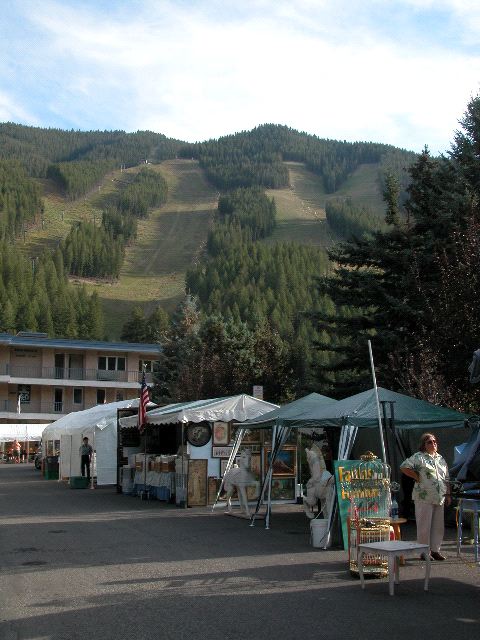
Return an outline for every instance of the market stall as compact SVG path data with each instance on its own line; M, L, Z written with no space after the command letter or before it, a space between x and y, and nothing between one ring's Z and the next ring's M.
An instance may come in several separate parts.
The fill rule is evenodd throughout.
M59 478L64 479L80 475L80 458L79 451L83 437L88 437L94 450L93 469L98 485L116 484L117 464L117 410L121 408L138 408L138 398L111 403L98 405L83 411L73 412L48 425L44 430L42 436L45 456L52 457L59 456Z
M8 461L10 451L15 441L20 443L24 452L24 460L27 461L32 459L42 439L42 432L48 424L38 424L16 423L14 424L0 424L0 457Z
M367 429L371 432L377 444L376 448L380 458L379 414L377 406L381 407L380 422L387 450L388 461L391 467L399 464L409 452L406 448L408 444L408 433L415 430L450 429L464 429L466 415L455 410L439 406L379 387L355 395L340 401L313 402L311 406L304 408L299 404L291 407L291 413L274 416L274 444L271 465L294 429L335 429L339 435L335 455L337 461L349 459L359 430ZM267 516L266 525L268 529L271 503L268 497L272 473L266 475L255 512L252 517L252 524L263 502L267 502ZM245 427L267 428L272 426L259 420L246 422ZM329 530L335 516L335 508L330 510ZM376 392L378 392L379 406L377 403Z
M194 506L206 505L214 500L220 478L232 449L231 439L235 437L239 424L250 418L257 418L279 406L244 394L240 394L232 397L208 399L170 405L147 412L146 417L147 423L144 433L144 455L130 456L121 473L123 477L132 475L136 493L146 491L158 497L164 487L175 493L176 504ZM136 415L119 419L120 430L135 430L137 420ZM170 466L172 476L166 477L159 467L162 463ZM161 456L175 456L175 460L162 460Z

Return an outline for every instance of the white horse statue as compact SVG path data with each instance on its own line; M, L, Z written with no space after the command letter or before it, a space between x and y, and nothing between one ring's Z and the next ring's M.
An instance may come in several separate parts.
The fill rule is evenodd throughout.
M226 492L227 508L228 512L232 512L231 498L236 488L240 506L246 516L250 516L247 494L247 486L252 485L259 485L251 471L251 450L247 449L241 452L239 460L239 465L236 465L227 472L224 477L223 485Z
M325 519L329 519L329 511L334 488L333 476L327 471L324 459L321 450L313 446L310 449L306 448L306 455L310 470L311 476L306 485L306 495L303 495L303 501L305 512L308 518L313 519L314 515L313 510L320 499L322 508L321 510Z

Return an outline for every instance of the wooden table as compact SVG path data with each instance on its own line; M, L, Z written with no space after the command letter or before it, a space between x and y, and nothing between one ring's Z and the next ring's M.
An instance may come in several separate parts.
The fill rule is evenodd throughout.
M365 582L363 572L363 559L365 554L371 554L387 556L388 560L389 590L389 595L394 596L394 583L399 584L399 558L402 556L418 556L423 553L425 556L425 573L424 590L428 592L428 588L430 573L430 550L429 545L413 542L392 540L390 541L363 543L358 546L358 567L362 589L365 589Z

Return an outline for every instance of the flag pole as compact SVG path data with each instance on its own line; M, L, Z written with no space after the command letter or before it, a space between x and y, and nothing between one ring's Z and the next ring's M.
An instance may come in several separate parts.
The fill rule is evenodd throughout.
M140 434L144 434L144 451L143 472L144 480L143 489L141 492L141 499L144 499L148 497L147 486L146 482L147 478L146 460L147 450L147 440L146 417L146 410L149 400L149 395L148 388L146 384L145 373L146 366L143 364L141 387L141 391L139 400L138 417L138 427Z
M386 465L387 464L382 422L378 391L375 372L371 342L372 341L368 340L368 344L370 359L372 375L374 386L376 400L379 429L383 461Z

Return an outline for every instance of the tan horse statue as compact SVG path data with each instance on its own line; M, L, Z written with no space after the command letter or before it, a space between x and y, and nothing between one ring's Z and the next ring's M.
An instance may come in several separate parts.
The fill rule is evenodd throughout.
M241 454L239 460L239 464L230 469L225 475L223 485L226 492L227 506L228 513L232 511L231 498L236 488L241 510L242 509L246 516L250 516L247 494L247 487L251 485L259 485L251 471L251 449L246 449Z

